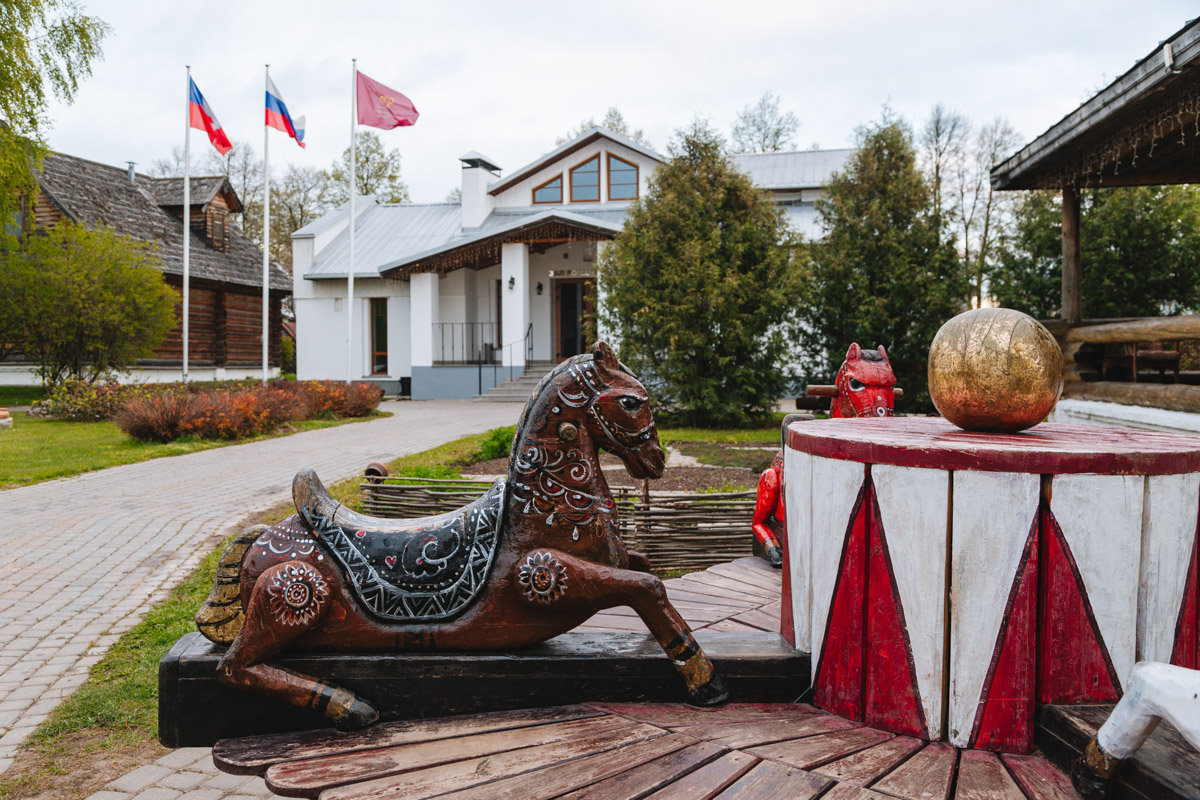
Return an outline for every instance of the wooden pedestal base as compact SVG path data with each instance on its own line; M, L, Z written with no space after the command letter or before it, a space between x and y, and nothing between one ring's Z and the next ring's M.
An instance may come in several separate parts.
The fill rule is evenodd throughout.
M349 654L291 654L279 664L303 673L331 679L369 699L380 709L383 721L589 702L684 702L684 686L661 648L646 634L571 632L540 645L512 652ZM221 738L313 729L328 724L323 717L278 701L223 687L216 681L216 666L224 650L196 633L184 635L159 663L159 741L167 747L208 746ZM809 656L792 649L777 633L717 633L701 630L694 635L725 680L733 702L793 702L809 687Z

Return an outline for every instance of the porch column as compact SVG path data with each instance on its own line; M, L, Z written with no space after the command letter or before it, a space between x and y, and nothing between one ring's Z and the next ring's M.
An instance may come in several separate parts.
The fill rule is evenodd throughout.
M530 321L529 294L529 249L526 243L507 243L502 245L501 255L502 273L501 287L503 324L499 343L503 346L502 364L524 367L526 358L524 338Z
M606 251L611 245L611 241L602 240L596 242L596 258L595 299L594 310L596 322L596 338L616 346L612 333L604 322L603 313L606 309L607 299L601 279L601 265ZM592 342L588 342L589 347Z
M432 367L439 343L435 341L434 324L439 321L439 276L434 272L413 274L410 279L410 332L412 367Z
M1081 264L1080 241L1080 201L1078 188L1070 187L1063 187L1062 194L1062 301L1061 316L1068 324L1075 325L1081 321Z

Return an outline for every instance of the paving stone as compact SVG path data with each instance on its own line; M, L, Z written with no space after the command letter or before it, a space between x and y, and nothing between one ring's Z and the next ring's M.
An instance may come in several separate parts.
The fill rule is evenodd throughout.
M124 792L105 790L90 795L86 800L127 800L132 796Z
M169 774L158 781L158 785L180 790L186 790L194 788L209 776L199 772L189 771L179 771Z
M194 789L180 796L178 800L219 800L224 796L224 792L214 789L203 788L199 789Z
M172 772L170 769L158 765L150 764L138 768L109 783L106 788L132 793L140 792Z
M260 777L253 777L238 788L238 793L250 795L257 797L267 797L274 795L267 786L264 779Z
M220 773L209 778L202 784L204 788L210 788L219 790L225 792L230 792L238 789L244 784L249 783L245 775L236 775L224 773Z
M153 786L133 796L133 800L174 800L182 794L179 790L160 786Z
M206 747L190 747L176 749L158 759L155 763L169 768L178 769L189 767L202 759L211 761L211 749Z

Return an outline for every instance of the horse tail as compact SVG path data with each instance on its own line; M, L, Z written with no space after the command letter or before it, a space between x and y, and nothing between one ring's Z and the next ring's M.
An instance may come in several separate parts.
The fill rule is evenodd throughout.
M195 622L201 634L215 643L228 644L234 640L241 629L244 619L240 593L240 575L243 558L254 541L267 529L268 525L255 525L244 530L231 541L222 554L218 563L214 585L208 597L195 616Z

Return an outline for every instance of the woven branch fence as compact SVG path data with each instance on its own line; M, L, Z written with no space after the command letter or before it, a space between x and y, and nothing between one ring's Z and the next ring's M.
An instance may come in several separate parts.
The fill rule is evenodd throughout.
M700 569L752 554L751 524L756 497L755 491L717 493L649 492L647 496L630 488L618 487L612 490L619 512L620 535L629 547L644 554L656 571ZM381 480L368 480L361 485L361 511L369 515L396 518L417 517L456 510L480 497L493 484L481 481L389 478Z

